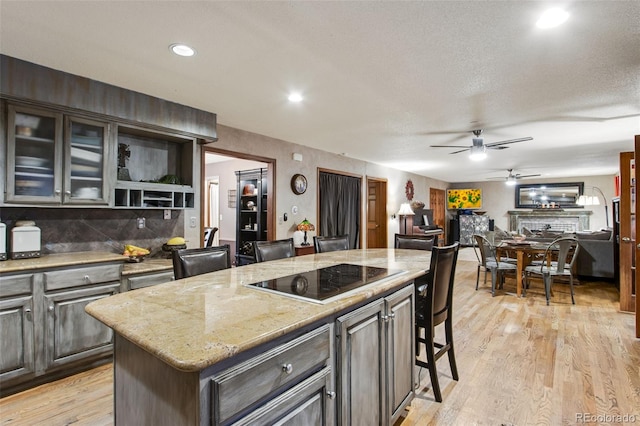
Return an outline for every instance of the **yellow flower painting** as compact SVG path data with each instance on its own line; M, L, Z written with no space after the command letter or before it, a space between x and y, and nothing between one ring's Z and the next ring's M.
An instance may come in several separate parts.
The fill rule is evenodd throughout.
M447 209L477 209L482 207L482 193L481 189L449 189L447 192Z

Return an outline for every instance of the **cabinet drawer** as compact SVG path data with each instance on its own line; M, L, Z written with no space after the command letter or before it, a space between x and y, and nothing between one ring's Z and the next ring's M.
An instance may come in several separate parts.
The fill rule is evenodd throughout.
M325 325L300 337L226 370L212 378L213 401L215 424L222 423L244 410L276 390L289 384L293 384L310 374L319 367L325 365L330 358L331 336L329 325Z
M47 272L44 273L44 277L45 291L55 290L65 288L114 281L120 281L122 264L114 264L112 265L94 266Z
M161 273L130 277L126 279L127 283L126 289L132 290L146 287L172 281L174 277L173 271L166 271L168 272Z
M23 274L7 277L3 276L0 282L0 298L32 293L35 274Z

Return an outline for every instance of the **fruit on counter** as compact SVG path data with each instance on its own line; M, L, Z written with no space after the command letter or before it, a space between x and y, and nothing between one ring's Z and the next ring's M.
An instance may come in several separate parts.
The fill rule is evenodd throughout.
M167 241L166 245L184 245L186 244L186 240L182 237L173 237Z
M151 252L147 249L143 248L128 244L127 243L124 250L123 255L128 256L142 256L147 255Z

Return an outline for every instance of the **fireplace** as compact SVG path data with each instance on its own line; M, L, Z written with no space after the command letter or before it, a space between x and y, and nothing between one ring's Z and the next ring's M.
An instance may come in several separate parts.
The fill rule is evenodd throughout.
M566 211L562 210L544 209L539 209L535 210L518 210L508 211L509 217L509 230L521 232L524 227L532 231L547 229L547 230L572 232L588 230L590 215L594 212L585 210Z

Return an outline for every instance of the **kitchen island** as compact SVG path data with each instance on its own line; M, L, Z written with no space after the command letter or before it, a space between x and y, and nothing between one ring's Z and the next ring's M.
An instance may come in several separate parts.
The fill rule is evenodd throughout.
M246 424L270 422L287 418L314 422L320 419L328 424L367 421L391 424L413 397L413 308L414 304L413 279L424 274L429 266L430 252L387 249L369 249L316 254L238 267L119 294L88 304L87 312L113 329L116 335L114 357L114 388L115 420L117 424ZM358 289L328 303L316 303L253 288L249 284L326 267L339 263L373 266L391 269L399 273Z

